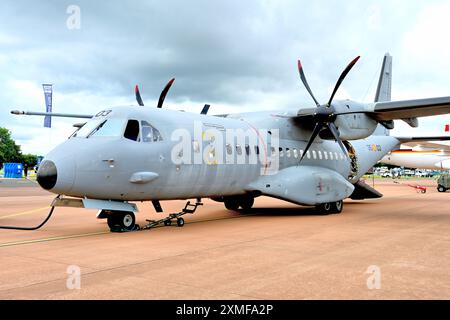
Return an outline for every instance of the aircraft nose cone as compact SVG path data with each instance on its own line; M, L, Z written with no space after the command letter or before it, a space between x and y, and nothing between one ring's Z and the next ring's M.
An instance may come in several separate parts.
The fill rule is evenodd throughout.
M37 174L37 181L41 187L47 190L49 190L53 188L56 184L57 180L57 169L53 161L48 160L44 160L40 165Z

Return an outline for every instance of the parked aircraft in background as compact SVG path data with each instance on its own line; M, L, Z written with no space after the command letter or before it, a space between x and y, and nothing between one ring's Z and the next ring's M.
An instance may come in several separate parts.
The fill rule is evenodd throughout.
M438 170L450 170L450 141L426 141L426 137L422 137L425 141L418 143L413 142L403 144L400 149L391 151L382 158L380 162L392 165L414 168ZM449 126L447 123L444 127L445 135L449 136Z

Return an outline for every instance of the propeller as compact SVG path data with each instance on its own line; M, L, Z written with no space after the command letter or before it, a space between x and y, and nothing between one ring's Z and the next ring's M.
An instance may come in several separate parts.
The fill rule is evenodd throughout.
M172 78L166 85L162 91L160 95L159 100L157 106L157 108L161 108L164 102L166 96L170 88L175 80L175 78Z
M159 98L157 106L157 108L162 108L162 106L164 102L166 96L173 83L175 80L175 78L172 78L166 85L162 91ZM139 89L138 85L136 85L135 88L135 93L137 102L139 106L144 106L143 100L142 100Z
M210 106L209 104L205 104L200 114L206 115L210 107Z
M138 85L135 86L135 91L136 99L138 103L139 106L144 106L144 104L139 91Z
M359 59L361 57L358 56L350 62L341 74L337 81L333 91L327 104L323 105L320 105L314 96L310 88L305 76L301 62L298 59L298 68L301 81L316 104L317 108L313 109L304 110L305 115L311 115L315 124L312 134L308 142L304 152L299 162L300 163L302 161L310 147L319 133L324 129L328 129L346 156L348 157L347 151L340 137L339 131L334 123L337 116L335 109L332 103L334 97L341 84L349 72ZM298 114L302 114L301 110Z

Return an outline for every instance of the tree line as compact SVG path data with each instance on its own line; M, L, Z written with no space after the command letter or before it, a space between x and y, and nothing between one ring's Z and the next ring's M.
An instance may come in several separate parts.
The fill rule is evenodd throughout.
M4 163L12 162L17 163L21 163L30 167L34 167L37 163L37 155L29 154L22 154L19 144L18 146L11 136L11 132L6 128L0 127L0 168L2 168Z

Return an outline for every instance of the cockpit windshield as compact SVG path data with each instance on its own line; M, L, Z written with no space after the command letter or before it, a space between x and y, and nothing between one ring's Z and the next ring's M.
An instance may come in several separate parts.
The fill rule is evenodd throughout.
M90 133L89 137L117 137L121 136L123 129L125 121L126 120L113 118L112 119L108 119L103 122L96 128Z
M123 135L124 138L135 141L151 142L162 141L162 137L159 131L146 121L129 120L114 118L103 119L94 119L85 123L82 127L72 134L71 139L72 137L85 138L110 137L119 137Z
M106 121L103 119L93 119L95 120L91 120L86 123L78 130L70 137L76 137L85 138L96 128L103 122Z

